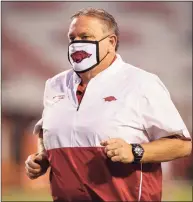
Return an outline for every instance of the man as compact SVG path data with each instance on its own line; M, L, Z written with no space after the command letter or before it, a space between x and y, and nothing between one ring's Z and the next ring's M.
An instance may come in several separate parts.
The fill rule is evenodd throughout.
M191 151L191 139L186 127L171 100L166 88L157 76L132 66L124 62L116 52L119 44L119 31L115 18L102 9L85 9L73 15L69 30L68 37L70 42L68 52L68 57L73 69L61 73L50 79L46 83L44 97L44 110L42 119L37 123L34 133L39 135L39 150L37 154L30 155L26 161L26 172L30 179L35 179L45 173L49 165L51 166L50 180L53 199L59 201L160 201L162 192L161 163L189 155Z

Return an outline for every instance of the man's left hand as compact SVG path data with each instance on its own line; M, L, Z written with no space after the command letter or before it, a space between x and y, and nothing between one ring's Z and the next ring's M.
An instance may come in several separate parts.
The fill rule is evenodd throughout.
M102 141L101 144L103 146L105 146L105 152L109 158L111 158L112 161L115 162L129 163L133 162L134 158L132 151L132 146L123 140L119 138L113 138L105 141Z

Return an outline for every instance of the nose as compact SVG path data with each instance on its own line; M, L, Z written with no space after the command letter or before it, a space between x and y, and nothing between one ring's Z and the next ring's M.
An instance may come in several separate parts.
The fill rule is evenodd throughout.
M82 40L80 39L82 38L77 36L74 40Z

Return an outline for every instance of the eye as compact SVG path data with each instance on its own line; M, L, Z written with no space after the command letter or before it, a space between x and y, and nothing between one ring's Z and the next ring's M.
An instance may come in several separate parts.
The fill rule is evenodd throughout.
M75 37L71 36L69 38L70 41L74 41Z
M82 36L82 40L85 40L89 38L89 36L85 35L86 36Z

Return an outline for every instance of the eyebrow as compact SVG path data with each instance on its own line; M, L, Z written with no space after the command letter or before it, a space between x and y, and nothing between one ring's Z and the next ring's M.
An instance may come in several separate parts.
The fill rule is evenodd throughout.
M90 37L94 37L94 35L89 33L83 32L78 35L81 37L85 35L89 35ZM71 34L68 35L69 38L74 36L72 32Z

